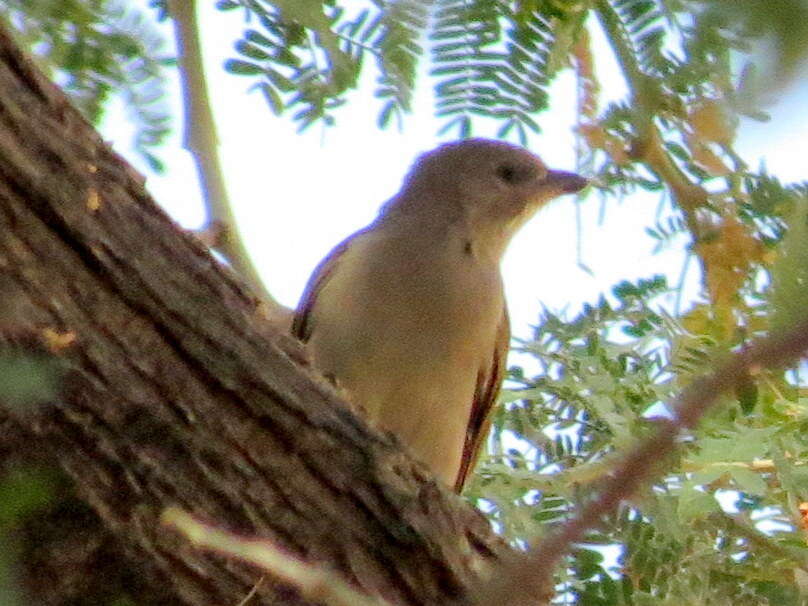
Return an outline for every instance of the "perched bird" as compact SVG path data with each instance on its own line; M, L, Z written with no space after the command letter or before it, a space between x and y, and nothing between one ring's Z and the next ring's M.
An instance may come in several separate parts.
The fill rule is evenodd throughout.
M316 367L346 389L351 400L363 408L373 423L393 433L442 480L459 492L473 467L490 423L490 413L502 382L510 332L499 263L512 236L544 203L560 195L580 191L588 181L573 173L547 169L540 159L525 149L500 141L473 139L446 144L420 157L407 175L400 191L383 205L376 220L341 243L319 264L309 281L293 320L293 334L307 343Z

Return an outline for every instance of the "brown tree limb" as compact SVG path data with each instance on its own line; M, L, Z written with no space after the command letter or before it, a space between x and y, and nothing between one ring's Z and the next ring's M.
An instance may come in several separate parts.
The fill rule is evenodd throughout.
M267 316L281 325L290 325L292 311L277 302L266 288L245 246L237 224L229 197L219 154L219 141L208 91L199 35L196 0L168 0L168 9L173 21L184 110L183 135L184 146L190 153L196 166L208 219L207 224L203 231L216 232L214 248L221 253L249 285L251 289L265 300Z
M508 552L480 515L429 477L391 438L367 427L307 365L300 344L264 323L258 301L192 237L182 232L150 199L139 176L109 148L0 27L0 343L25 351L37 340L61 363L63 378L58 396L25 411L0 403L0 481L13 470L45 467L62 471L52 485L50 505L20 521L15 536L27 601L40 604L108 603L117 597L148 604L238 604L262 575L249 565L200 550L159 524L161 513L170 505L239 533L268 539L302 560L326 565L366 593L397 603L435 604L465 597L482 570ZM269 578L256 591L260 603L303 603L293 588Z

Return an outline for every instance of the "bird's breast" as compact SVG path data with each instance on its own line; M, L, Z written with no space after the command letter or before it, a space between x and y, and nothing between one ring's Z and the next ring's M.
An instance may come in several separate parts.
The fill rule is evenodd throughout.
M376 424L395 434L450 485L458 470L479 369L491 361L504 305L498 266L485 266L466 253L460 239L439 248L419 244L418 237L391 239L370 231L357 237L345 251L318 295L312 318L311 350L317 365L326 373L331 373Z

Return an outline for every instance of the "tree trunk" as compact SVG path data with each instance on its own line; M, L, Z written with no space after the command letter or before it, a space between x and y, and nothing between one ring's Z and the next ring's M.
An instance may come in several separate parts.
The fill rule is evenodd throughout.
M54 394L22 407L0 398L0 486L8 487L13 477L45 479L47 503L18 517L12 528L0 524L0 541L10 547L23 602L46 604L98 604L126 598L141 604L237 604L263 574L247 564L199 550L158 522L163 509L172 505L239 533L269 538L304 560L325 563L358 587L397 603L435 604L465 597L485 562L499 560L509 552L478 513L439 485L390 438L368 427L309 366L300 344L269 326L256 299L191 236L179 229L144 192L143 181L99 136L2 30L0 41L0 362L14 352L57 359L61 379ZM268 578L257 591L260 603L302 603L295 590Z

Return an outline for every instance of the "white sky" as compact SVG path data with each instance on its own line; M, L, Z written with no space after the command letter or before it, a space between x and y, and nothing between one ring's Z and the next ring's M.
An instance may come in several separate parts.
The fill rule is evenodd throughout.
M352 95L349 103L336 113L337 126L325 130L317 125L299 135L289 116L274 117L258 93L246 93L254 79L224 73L222 62L237 55L232 45L244 27L239 11L222 13L201 1L201 28L211 92L221 141L221 152L229 191L245 241L269 289L283 303L294 307L313 268L335 244L373 219L380 204L394 193L415 156L436 146L440 122L432 116L432 82L423 78L413 114L407 118L403 132L376 129L379 103L372 97L374 73L365 78L369 85ZM581 260L592 272L592 276L578 266L575 205L571 197L562 198L527 225L513 241L503 265L514 334L525 337L542 304L552 309L577 309L583 301L591 301L619 281L664 273L676 284L683 261L681 245L652 256L654 242L643 230L653 224L659 198L647 195L632 196L621 202L609 201L602 225L598 221L601 200L592 192L582 206ZM800 118L808 86L796 86L774 109L774 120L769 124L744 123L739 133L740 154L754 167L764 160L770 171L787 180L805 179L808 123ZM184 227L200 226L203 216L195 169L187 152L181 149L179 131L157 152L168 168L163 177L147 173L147 185L157 201ZM552 87L552 110L538 117L543 131L529 146L554 168L575 169L573 125L575 105L572 77L567 73ZM119 107L113 107L101 128L104 135L141 170L145 170L128 146L132 131ZM622 84L606 52L598 52L604 99L623 96ZM175 83L173 105L180 128L179 90ZM493 137L496 124L475 134Z

